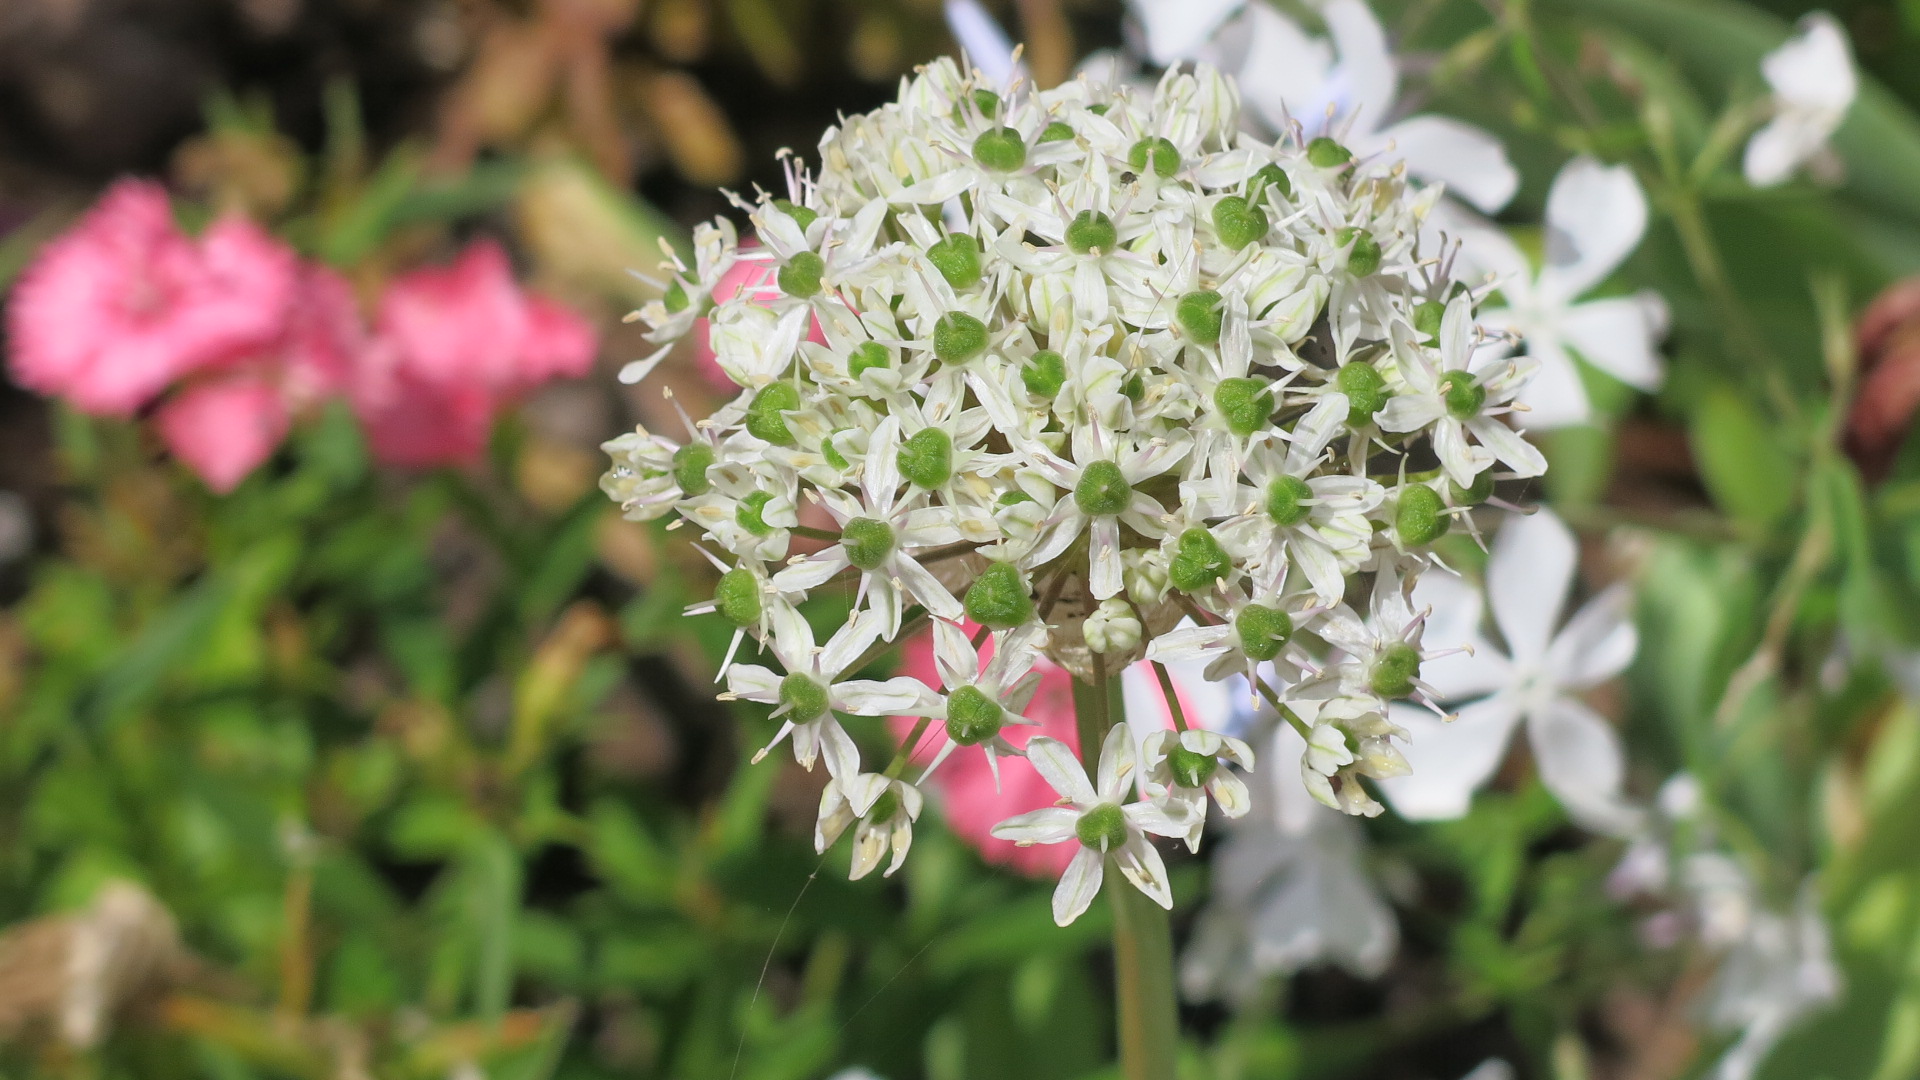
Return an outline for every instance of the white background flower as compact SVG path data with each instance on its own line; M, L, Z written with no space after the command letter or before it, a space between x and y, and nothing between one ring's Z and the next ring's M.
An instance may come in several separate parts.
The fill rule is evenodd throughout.
M1406 162L1409 172L1419 179L1445 184L1449 191L1487 212L1504 207L1518 187L1518 177L1497 138L1480 128L1451 118L1426 113L1390 122L1398 91L1398 68L1381 25L1364 0L1333 0L1318 9L1329 36L1316 38L1269 3L1220 0L1128 0L1141 25L1149 58L1163 66L1188 58L1215 62L1237 74L1244 102L1273 130L1280 130L1290 118L1304 125L1309 136L1325 133L1341 138L1355 153Z
M1419 708L1395 704L1390 717L1412 734L1404 751L1413 773L1380 781L1387 799L1404 817L1442 820L1465 814L1473 792L1490 777L1503 758L1514 727L1524 721L1541 778L1576 822L1597 831L1621 835L1632 831L1640 815L1621 795L1625 766L1620 740L1612 725L1574 695L1620 673L1635 654L1637 635L1626 615L1627 590L1618 584L1589 601L1555 634L1575 574L1578 545L1561 519L1544 509L1533 515L1510 517L1495 539L1487 572L1487 592L1507 654L1478 638L1478 598L1458 580L1430 574L1415 593L1415 602L1450 614L1449 621L1429 623L1426 642L1433 646L1473 645L1474 651L1430 661L1421 672L1447 702L1477 699L1460 708L1456 720L1444 721Z
M1546 260L1536 275L1515 242L1491 223L1455 218L1464 243L1463 259L1476 270L1497 276L1506 307L1483 309L1479 321L1490 330L1509 330L1521 335L1523 349L1537 362L1539 370L1518 399L1528 406L1527 425L1538 430L1585 422L1592 412L1573 354L1621 381L1644 391L1658 388L1664 373L1657 347L1668 326L1668 308L1658 294L1648 289L1626 296L1579 301L1580 297L1604 281L1641 242L1647 223L1647 200L1627 166L1605 166L1589 156L1572 159L1554 178L1546 209Z
M1842 122L1858 91L1858 80L1846 34L1831 14L1817 11L1801 20L1798 34L1762 59L1762 72L1773 91L1773 118L1751 138L1745 150L1744 171L1749 182L1761 188L1782 184L1804 165L1818 165L1829 152L1827 141Z

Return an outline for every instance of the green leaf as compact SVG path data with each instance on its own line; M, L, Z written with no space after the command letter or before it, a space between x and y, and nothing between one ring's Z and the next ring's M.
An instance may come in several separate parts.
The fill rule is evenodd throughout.
M1763 418L1749 402L1726 387L1711 388L1697 408L1691 433L1693 448L1705 483L1717 504L1752 535L1766 535L1793 507L1799 480L1794 461L1783 444L1781 428Z

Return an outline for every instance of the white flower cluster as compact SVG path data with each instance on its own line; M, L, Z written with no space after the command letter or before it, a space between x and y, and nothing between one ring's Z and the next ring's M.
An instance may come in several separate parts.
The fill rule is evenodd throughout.
M821 847L857 822L854 876L904 855L921 801L898 759L870 772L836 714L920 716L954 747L1017 754L999 734L1032 696L1041 652L1091 682L1136 661L1208 660L1210 678L1243 673L1307 738L1301 773L1315 798L1352 814L1380 812L1358 779L1404 772L1388 701L1421 696L1422 624L1407 595L1454 516L1489 497L1496 469L1534 477L1545 461L1506 421L1530 363L1482 346L1473 290L1451 280L1449 262L1418 250L1422 220L1439 189L1409 190L1401 168L1367 161L1328 137L1263 142L1240 132L1235 84L1210 67L1168 73L1151 93L1084 79L1041 93L1016 83L990 88L943 59L903 83L897 103L846 120L821 141L819 173L791 172L789 197L745 203L760 244L744 247L724 220L695 232L696 257L640 315L663 350L705 321L717 362L743 392L679 441L641 430L611 441L605 488L634 520L676 512L722 553L714 610L773 653L779 668L728 661L728 695L773 705L803 765L824 757L832 778L821 807ZM1085 850L1055 896L1062 923L1085 909L1109 852L1129 879L1169 906L1163 868L1144 831L1198 841L1208 793L1229 814L1243 813L1252 754L1241 741L1190 729L1149 742L1137 772L1133 740L1111 738L1096 771L1051 739L1033 738L1026 754L1070 803L1004 824L1017 842L1079 842ZM854 678L884 644L931 622L942 685ZM817 592L842 588L856 596L853 614L822 647L794 606ZM710 298L739 263L771 273L777 288Z

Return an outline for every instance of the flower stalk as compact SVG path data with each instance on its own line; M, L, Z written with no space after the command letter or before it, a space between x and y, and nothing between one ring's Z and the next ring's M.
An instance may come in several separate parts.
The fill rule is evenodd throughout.
M1107 876L1105 886L1113 916L1117 1040L1122 1076L1129 1080L1173 1080L1178 1039L1170 922L1167 912L1116 874ZM1096 681L1075 680L1073 686L1077 729L1083 757L1089 757L1115 724L1125 724L1119 676L1108 677L1096 653Z

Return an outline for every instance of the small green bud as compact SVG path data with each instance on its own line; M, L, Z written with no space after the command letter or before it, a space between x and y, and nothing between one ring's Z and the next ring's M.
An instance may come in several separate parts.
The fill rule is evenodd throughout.
M1310 163L1318 168L1330 168L1343 166L1352 161L1353 155L1350 150L1332 138L1321 136L1310 141L1307 148L1307 156Z
M936 322L933 335L934 352L937 358L944 364L960 364L983 354L988 347L989 335L986 326L978 319L963 312L948 312Z
M1272 480L1267 489L1266 510L1271 520L1281 527L1292 527L1300 524L1309 518L1312 507L1305 502L1312 497L1311 487L1303 479L1290 475L1283 475Z
M1478 416L1485 404L1487 392L1472 373L1464 370L1451 370L1441 376L1442 396L1448 412L1457 420L1466 421Z
M997 630L1007 630L1024 624L1032 617L1034 608L1030 586L1012 563L994 562L976 578L967 591L963 603L968 618L981 625Z
M1358 227L1348 226L1337 231L1335 239L1338 246L1352 245L1348 254L1347 269L1354 277L1366 277L1378 270L1382 257L1381 247L1371 234Z
M1276 164L1270 164L1263 167L1249 179L1247 189L1247 200L1252 204L1257 205L1263 202L1268 187L1277 188L1283 199L1292 200L1293 190L1289 176Z
M1231 558L1208 529L1193 526L1184 531L1176 541L1175 552L1168 564L1168 580L1175 587L1185 592L1200 592L1225 579L1232 566Z
M686 497L696 497L706 493L713 487L706 471L715 463L715 452L709 444L702 442L693 442L677 451L673 457L673 474L677 485Z
M1026 390L1031 394L1050 399L1056 396L1063 387L1067 377L1066 361L1061 353L1049 349L1042 349L1033 354L1022 368L1021 377Z
M744 530L755 537L764 537L770 535L775 529L764 520L765 508L775 497L771 492L755 491L742 498L736 506L736 523Z
M1263 209L1238 196L1226 196L1216 203L1212 212L1212 220L1221 241L1228 249L1237 251L1265 237L1270 227L1268 216Z
M777 273L776 281L781 290L790 296L801 298L811 297L820 291L825 270L824 260L815 252L803 251L794 255Z
M1275 406L1272 392L1266 381L1252 378L1228 378L1220 381L1216 386L1213 398L1215 406L1233 434L1246 437L1263 428L1272 416Z
M1041 143L1069 140L1075 138L1075 133L1071 126L1062 121L1056 120L1048 123L1036 140Z
M837 449L833 436L822 439L821 454L833 468L843 471L850 469L850 464L847 460Z
M809 676L797 672L786 676L780 684L779 695L780 702L788 708L782 718L795 723L802 723L816 719L830 711L830 700L826 688Z
M1002 507L1034 502L1037 501L1023 490L1016 488L1001 494L996 500L996 505Z
M1218 768L1218 759L1212 756L1191 751L1176 743L1168 755L1168 763L1176 785L1187 788L1201 788Z
M1185 294L1177 301L1175 312L1176 320L1191 341L1204 345L1216 344L1220 339L1224 313L1223 297L1215 290L1200 290Z
M1099 103L1088 107L1088 112L1097 116L1104 116L1111 108L1111 103Z
M897 465L902 476L912 483L926 489L934 489L942 486L952 477L952 439L946 432L938 428L929 427L917 432L902 443L897 455Z
M1110 803L1103 803L1083 813L1076 822L1075 829L1076 836L1084 846L1105 853L1118 849L1125 844L1128 834L1125 817L1120 806Z
M690 304L690 300L682 282L677 278L673 278L670 282L662 297L664 305L669 313L678 313L685 310Z
M1151 163L1152 171L1162 179L1171 178L1181 165L1179 152L1172 142L1163 137L1151 137L1139 140L1129 149L1128 160L1130 168L1136 173L1143 173Z
M1488 469L1475 475L1470 486L1463 487L1449 480L1448 489L1450 501L1457 506L1475 506L1487 501L1493 493L1495 483L1492 470Z
M1421 303L1415 308L1414 325L1416 332L1423 340L1437 338L1444 319L1445 305L1438 301L1429 300Z
M977 284L983 276L978 242L970 235L956 232L929 246L926 252L929 261L955 290L966 290Z
M987 130L977 137L973 145L973 156L979 164L990 171L1001 173L1012 173L1024 167L1027 154L1026 144L1017 130L1006 127L998 127Z
M1371 689L1383 698L1402 698L1414 692L1414 680L1420 676L1421 659L1418 650L1404 642L1396 642L1387 646L1376 658L1370 677Z
M810 228L819 215L815 211L786 199L776 199L773 203L774 207L792 218L803 232Z
M1357 428L1371 423L1373 417L1385 404L1391 394L1382 375L1370 364L1360 361L1353 361L1342 367L1336 377L1336 386L1349 400L1348 426Z
M991 738L999 732L1003 726L1004 708L973 685L963 685L948 695L946 725L949 736L955 742L965 746L977 745Z
M740 567L723 574L717 584L714 596L716 612L737 627L753 626L759 622L763 609L759 582L750 571Z
M875 800L868 812L866 820L876 823L883 823L892 819L901 807L901 801L896 789L890 784Z
M856 346L849 355L848 368L850 375L857 379L867 370L891 368L891 358L888 349L878 342L868 341Z
M990 118L998 116L1001 102L998 94L993 91L985 89L976 89L972 95L972 100L980 112L985 116Z
M1096 250L1105 253L1113 251L1117 243L1117 229L1111 218L1104 213L1092 210L1083 210L1076 215L1066 230L1066 244L1076 254L1084 255Z
M895 530L887 523L874 518L857 517L850 520L842 527L841 543L846 549L849 562L859 569L871 571L885 563L895 546Z
M783 446L792 446L797 442L788 427L783 413L799 409L801 404L799 392L792 384L785 381L770 383L759 391L749 406L745 421L746 429L756 437L773 444Z
M1132 488L1115 462L1101 460L1089 463L1084 468L1074 491L1075 503L1083 513L1094 516L1113 516L1124 512L1131 503Z
M1284 611L1258 604L1247 604L1236 616L1234 625L1243 653L1252 660L1263 662L1274 659L1291 638L1294 631L1294 624L1290 615Z
M1401 494L1395 512L1395 526L1403 544L1411 546L1424 546L1437 540L1449 530L1451 522L1439 495L1430 486L1416 484L1408 486Z

